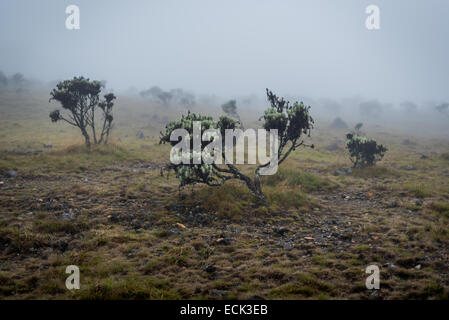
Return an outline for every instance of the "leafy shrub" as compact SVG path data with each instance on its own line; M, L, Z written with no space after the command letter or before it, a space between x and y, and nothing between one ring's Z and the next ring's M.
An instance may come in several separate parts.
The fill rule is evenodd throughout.
M381 160L384 156L387 150L387 148L382 145L378 145L376 141L365 137L360 136L355 133L348 133L346 145L348 150L350 154L350 158L353 163L353 167L363 167L375 165L376 162Z

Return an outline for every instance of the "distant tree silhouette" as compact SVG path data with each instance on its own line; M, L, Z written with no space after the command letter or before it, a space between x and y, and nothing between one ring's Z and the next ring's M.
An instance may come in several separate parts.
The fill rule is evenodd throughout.
M6 87L8 84L8 79L5 74L1 71L0 72L0 87Z
M158 86L154 86L149 89L140 92L140 95L145 98L148 98L155 102L164 106L167 106L172 103L175 103L187 108L193 107L195 103L195 98L193 94L186 92L182 89L178 88L167 91L165 91Z
M243 124L239 115L237 111L237 105L236 100L229 100L229 101L222 105L221 107L223 111L224 112L229 116L238 120L240 124L240 125L243 129Z
M355 132L357 135L361 135L361 129L360 131L361 127L362 129L363 123L360 122L356 124L355 127Z
M382 113L383 108L381 103L377 100L372 100L360 103L359 107L361 115L366 118L377 117Z
M408 113L416 111L418 108L418 106L414 103L410 101L405 101L401 103L400 106Z
M438 112L449 114L448 111L449 113L449 103L446 102L436 106L437 111L440 111Z

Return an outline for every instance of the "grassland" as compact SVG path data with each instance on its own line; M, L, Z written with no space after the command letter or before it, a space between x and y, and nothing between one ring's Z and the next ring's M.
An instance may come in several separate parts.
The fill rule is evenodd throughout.
M267 207L256 207L252 196L241 182L231 182L219 188L201 186L180 190L174 177L161 176L160 171L168 159L169 147L158 144L158 133L163 127L161 118L175 119L183 110L156 107L136 98L119 100L111 145L87 151L77 130L62 124L50 124L48 96L37 94L1 95L0 111L0 299L244 299L255 297L270 299L436 299L449 298L449 141L389 133L388 129L366 128L367 133L390 149L383 161L373 168L354 170L349 175L334 175L335 171L351 165L341 141L335 151L326 151L327 146L344 138L345 130L331 130L328 122L318 121L311 140L318 148L295 151L282 166L277 174L263 179L263 189L268 199ZM365 268L371 264L379 265L381 274L381 289L375 293L365 288ZM65 288L65 267L74 264L81 268L81 290L70 291ZM136 138L137 131L144 132L145 139ZM7 174L10 169L18 173L14 178ZM50 141L53 148L44 148ZM406 138L414 144L403 143Z

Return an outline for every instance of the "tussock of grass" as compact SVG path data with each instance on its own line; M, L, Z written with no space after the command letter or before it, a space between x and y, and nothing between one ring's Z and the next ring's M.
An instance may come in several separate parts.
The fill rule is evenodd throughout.
M355 177L364 178L396 178L400 176L399 172L391 168L380 166L369 166L371 167L359 168L353 168L353 173L351 174Z
M411 183L403 185L403 188L414 196L418 198L424 198L429 197L432 195L431 188L427 185L420 183L418 184Z
M255 198L250 192L246 186L237 182L232 182L219 187L204 187L195 193L194 197L188 197L184 200L184 204L190 207L193 207L200 203L202 208L209 212L215 212L219 216L238 220L247 214L251 212L258 215L263 215L272 213L272 211L310 207L311 199L298 188L292 188L284 185L278 186L273 186L267 185L262 187L267 200L267 207L262 206L255 208Z
M194 197L188 196L184 203L189 206L195 206L197 202L201 203L202 208L209 212L216 212L220 217L235 218L241 217L243 213L249 211L247 209L253 205L254 198L247 187L237 182L229 182L220 187L201 187L201 189L194 191Z
M276 209L276 207L282 209L296 209L300 208L309 207L311 202L309 198L299 190L292 189L285 187L268 187L264 189L270 207Z
M293 299L305 297L310 297L322 294L323 293L332 293L332 286L329 284L316 278L315 276L307 274L301 274L297 276L298 280L290 282L272 290L270 293L274 298Z
M73 145L65 148L51 152L44 156L64 158L68 156L74 160L83 161L95 162L108 163L112 163L118 161L122 161L130 159L130 152L122 147L115 145L110 144L108 145L93 145L89 150L83 145ZM85 170L84 166L80 165L79 169Z
M442 300L447 300L449 297L449 292L436 281L435 280L431 280L423 289L419 290L415 290L407 294L407 299L428 299L430 298Z
M10 252L24 253L28 251L32 248L36 248L45 246L48 242L48 239L42 235L33 234L29 232L25 232L21 230L6 227L1 229L0 230L0 244L7 244Z
M32 291L38 287L39 279L37 276L30 276L23 279L13 279L9 273L0 273L0 294L7 296L14 295L14 293L24 293Z
M125 279L119 280L111 278L106 279L99 283L91 286L87 290L83 290L78 294L78 298L82 299L97 300L110 300L133 299L180 299L183 297L175 292L172 292L169 288L169 284L164 281L157 281L152 279L148 279L141 281L127 277Z
M281 184L286 185L290 187L300 187L303 191L307 192L329 190L336 187L336 184L325 178L319 176L312 173L302 171L289 168L280 168L276 174L266 177L263 182L270 186L275 186Z
M190 252L189 248L183 247L175 247L170 249L165 258L166 262L170 265L185 266L187 266L187 260L189 256Z
M64 284L56 280L54 280L44 281L40 288L42 292L48 294L52 295L61 294L65 292L65 290L67 290L64 285Z
M156 259L154 260L149 262L145 265L144 270L143 270L146 275L150 275L160 270L165 267L165 263L160 259Z
M449 218L449 203L437 202L435 202L431 204L431 209Z
M79 221L66 221L50 220L48 221L37 221L35 224L35 229L39 232L52 234L61 233L67 233L74 234L88 229L87 223Z
M141 154L134 153L122 147L115 145L106 145L92 146L89 151L84 145L73 145L68 147L46 153L35 155L27 155L11 157L7 156L0 158L0 171L6 171L12 169L19 169L19 173L22 168L31 169L41 168L52 171L59 170L66 171L83 172L90 168L99 168L119 162L136 160L142 158Z

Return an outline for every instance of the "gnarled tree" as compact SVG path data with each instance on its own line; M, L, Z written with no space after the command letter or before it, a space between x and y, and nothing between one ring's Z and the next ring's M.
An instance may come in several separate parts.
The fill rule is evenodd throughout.
M86 146L90 148L92 136L94 144L108 143L109 136L113 121L112 110L116 96L111 93L104 95L104 100L100 100L100 94L103 86L101 82L97 81L91 81L87 78L81 77L75 77L71 80L66 80L58 83L51 93L50 101L54 100L59 102L64 110L67 110L63 115L60 110L56 110L50 113L51 122L64 121L79 128L85 140ZM96 127L98 121L102 121L102 128L98 137ZM102 119L96 119L96 113L99 108L102 112Z
M263 120L263 128L267 130L278 129L278 147L277 151L278 165L282 163L292 151L301 146L307 146L302 138L304 135L309 136L314 122L309 113L310 108L301 103L296 102L292 105L283 99L278 97L267 89L267 96L270 106L259 120ZM201 157L201 162L197 164L189 163L181 163L177 164L171 163L167 166L167 170L173 170L180 182L180 187L198 183L202 183L211 186L222 186L227 180L236 179L243 181L252 193L256 196L258 204L266 204L260 181L260 169L267 167L269 163L257 165L253 177L244 174L236 165L229 163L221 165L215 163L207 164ZM180 141L170 141L171 134L176 129L185 129L190 137L190 149L193 150L193 121L200 121L202 132L208 129L218 129L223 137L226 129L236 129L240 127L238 121L227 116L221 116L218 121L214 121L212 117L199 115L190 112L179 120L169 123L166 127L165 133L161 132L160 143L168 143L175 147ZM201 141L201 151L210 142ZM187 158L193 159L195 153L191 151ZM226 158L224 146L221 157Z

